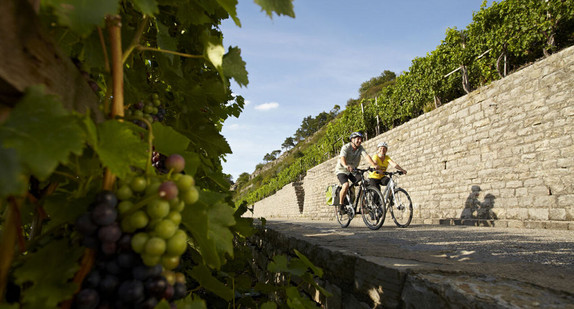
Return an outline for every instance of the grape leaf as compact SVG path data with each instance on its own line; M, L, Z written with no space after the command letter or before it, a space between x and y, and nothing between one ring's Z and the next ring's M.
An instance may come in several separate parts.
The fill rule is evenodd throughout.
M85 196L72 200L68 192L58 191L46 197L44 204L44 209L51 219L45 224L45 228L48 230L55 228L64 223L74 223L78 216L79 216L87 211L87 206L94 200L93 196Z
M237 47L230 47L228 52L223 58L223 71L226 77L234 78L237 83L241 86L247 86L248 82L248 73L246 69L246 64L241 57L241 50Z
M241 23L238 17L237 16L236 5L237 7L238 1L236 0L217 0L217 1L228 13L238 27L241 27Z
M126 177L131 171L131 166L139 168L145 169L147 161L147 153L148 145L135 133L142 129L129 122L121 122L114 120L109 120L102 123L98 128L98 132L99 140L95 150L98 154L104 166L109 168L111 172L121 178Z
M152 123L152 129L154 137L153 145L154 145L156 151L167 156L175 153L179 154L183 154L190 142L188 138L182 134L176 131L171 127L166 126L158 122Z
M219 36L215 36L207 34L203 36L204 47L205 46L204 50L204 54L205 58L209 60L211 63L222 76L223 78L222 62L223 64L223 57L225 53L225 49L222 44L222 38Z
M198 154L193 152L185 151L187 152L185 152L181 154L184 158L186 163L184 169L185 173L191 175L195 175L199 166L200 166L200 158Z
M104 22L106 15L117 14L119 7L119 0L98 0L96 6L94 1L84 0L44 0L41 4L52 7L57 17L60 24L67 26L77 33L83 36L87 35L97 26L104 26Z
M233 230L240 234L241 236L245 237L249 237L253 235L255 231L253 227L253 218L243 217L243 214L247 211L247 207L245 205L241 205L235 210L234 216L236 223L233 227Z
M207 307L205 302L202 298L196 294L198 293L190 293L183 299L182 299L175 301L177 308L188 309L206 309Z
M324 276L323 275L323 270L319 267L315 266L307 257L298 251L299 250L294 249L294 251L298 258L308 267L312 270L314 274L320 277Z
M31 87L26 92L25 97L15 106L8 119L0 129L0 138L3 142L3 147L15 149L21 162L28 170L32 174L42 181L46 179L56 168L59 163L67 164L70 153L74 153L80 155L84 146L84 134L78 118L65 109L57 97L52 95L45 95L42 87Z
M59 302L71 298L77 288L76 284L69 281L79 269L78 261L83 253L82 248L70 245L67 239L54 240L44 247L24 257L22 265L14 271L15 282L25 289L22 301L28 308L56 308Z
M275 309L277 308L277 304L273 302L266 302L261 305L261 309Z
M133 0L133 1L137 7L141 10L141 12L145 14L145 15L152 16L158 13L159 13L158 5L156 1L154 0Z
M160 22L157 23L157 42L159 49L172 51L176 51L177 49L177 41L169 35L169 28ZM172 54L167 54L168 60L169 58L172 64L173 64L174 55Z
M201 286L221 297L227 301L231 300L234 294L233 290L229 288L212 275L212 271L204 265L198 265L193 267L191 271L189 272L191 276L199 282Z
M289 271L288 262L287 258L285 255L281 254L282 255L276 255L274 256L272 261L268 264L267 269L268 271L276 273L287 272Z
M219 193L205 191L201 191L199 197L199 201L192 205L187 206L182 212L182 221L187 229L192 235L206 263L214 268L219 269L224 262L225 254L233 255L233 235L229 228L235 224L233 215L234 209L222 202L226 195Z
M264 10L271 19L273 16L274 11L278 16L285 15L290 17L295 18L295 13L294 13L292 0L254 0L254 2L260 6L263 12Z
M10 195L24 195L28 188L27 184L28 180L26 176L23 172L21 164L16 152L14 149L7 149L0 146L0 169L3 173L0 173L0 198L2 199Z
M208 14L212 14L215 10L212 2L206 2L198 3L195 1L191 1L187 2L179 3L177 5L178 10L176 12L177 19L181 21L184 26L195 25L210 24L212 21Z

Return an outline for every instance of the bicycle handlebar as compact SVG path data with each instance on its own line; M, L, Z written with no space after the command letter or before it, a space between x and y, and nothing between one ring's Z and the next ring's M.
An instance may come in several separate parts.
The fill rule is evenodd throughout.
M402 175L405 173L402 171L397 171L393 172L383 172L383 175Z
M354 173L361 172L359 173L370 172L375 171L376 169L370 167L366 169L353 168L352 172L356 172ZM402 175L405 173L402 171L397 171L393 172L383 172L383 175Z
M359 173L370 172L375 171L375 169L371 167L370 167L366 169L353 168L352 172L361 172Z

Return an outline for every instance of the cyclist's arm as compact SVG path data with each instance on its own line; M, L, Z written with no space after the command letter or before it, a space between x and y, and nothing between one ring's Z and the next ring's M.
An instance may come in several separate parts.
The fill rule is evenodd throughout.
M365 157L366 157L370 164L373 169L377 169L378 167L377 163L367 154Z
M346 157L344 156L340 156L340 162L343 167L349 171L353 171L352 170L353 167L347 164L346 159Z
M391 159L390 158L389 163L393 165L394 168L398 170L404 172L402 173L407 174L407 171L401 167L395 162Z

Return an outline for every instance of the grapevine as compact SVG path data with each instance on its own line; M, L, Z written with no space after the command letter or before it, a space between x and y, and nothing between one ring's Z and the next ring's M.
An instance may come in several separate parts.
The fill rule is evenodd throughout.
M58 73L81 77L76 83L62 85L46 79L15 90L13 102L1 102L0 117L0 238L0 306L14 308L58 308L133 307L142 308L186 306L206 307L205 301L189 287L201 286L202 291L229 300L233 298L233 288L217 281L214 276L233 254L233 239L251 228L251 221L240 218L226 188L220 160L231 150L220 132L225 118L238 116L244 105L243 98L233 96L229 85L232 78L242 86L247 85L247 73L238 47L230 47L226 53L218 26L223 19L232 18L240 26L234 5L221 5L219 1L184 0L178 3L106 0L97 3L78 1L42 1L32 8L29 1L6 0L0 4L3 21L16 23L2 30L2 44L34 43L17 51L17 61L24 59L44 64L42 59L29 59L36 52L42 55L42 48L55 52L48 57L61 69ZM273 1L262 0L258 4L268 13L294 16L291 0ZM27 40L4 40L7 28L26 33ZM25 26L10 14L22 14L19 20L28 20Z

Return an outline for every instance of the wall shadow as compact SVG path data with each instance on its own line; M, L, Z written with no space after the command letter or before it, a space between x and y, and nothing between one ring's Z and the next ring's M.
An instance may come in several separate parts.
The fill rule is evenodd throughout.
M495 222L498 218L493 210L496 197L492 194L489 193L485 194L482 201L480 201L481 188L477 185L472 185L470 193L465 202L463 210L461 214L460 222L457 223L455 219L455 224L465 225L486 226L495 226Z
M495 201L496 197L490 193L485 194L482 201L480 199L482 189L477 185L473 185L469 194L464 204L463 210L459 219L446 219L440 220L440 224L446 224L448 223L456 225L482 226L495 227L495 221L498 220L496 213L492 210L495 206Z
M299 211L302 215L304 208L305 192L303 186L303 182L301 181L297 181L292 183L295 190L297 201L297 202L299 209Z

